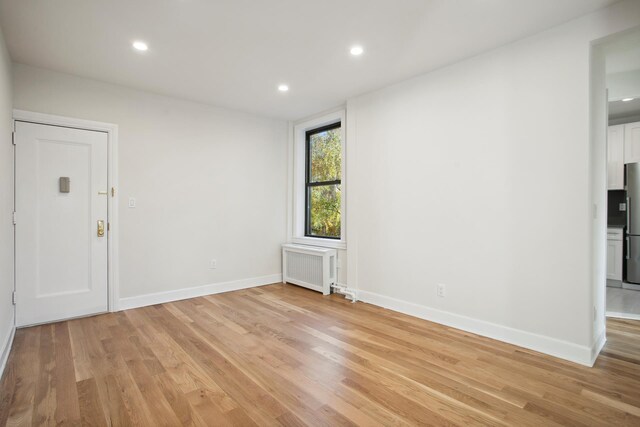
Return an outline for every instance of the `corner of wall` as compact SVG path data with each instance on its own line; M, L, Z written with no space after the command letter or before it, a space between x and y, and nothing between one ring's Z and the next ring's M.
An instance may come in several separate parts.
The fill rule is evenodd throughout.
M589 70L589 97L590 109L589 150L590 154L588 168L590 181L589 208L594 211L588 231L590 248L590 275L591 295L588 313L594 313L590 316L591 341L596 348L605 337L606 321L606 230L607 183L606 168L607 145L606 141L607 123L607 94L606 83L605 56L602 45L592 43L591 48ZM591 357L597 357L599 350Z
M13 225L11 220L13 211L13 146L10 141L13 129L13 97L12 64L0 27L0 166L0 183L1 187L0 192L0 255L0 311L3 315L0 319L0 378L4 370L15 332L15 310L12 301L12 293L14 289L13 260Z

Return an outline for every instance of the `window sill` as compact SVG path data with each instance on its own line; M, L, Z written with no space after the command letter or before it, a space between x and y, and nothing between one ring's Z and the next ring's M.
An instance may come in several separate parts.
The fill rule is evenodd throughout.
M321 238L303 237L294 237L290 240L294 243L313 246L328 248L346 250L346 242L342 240L326 239Z

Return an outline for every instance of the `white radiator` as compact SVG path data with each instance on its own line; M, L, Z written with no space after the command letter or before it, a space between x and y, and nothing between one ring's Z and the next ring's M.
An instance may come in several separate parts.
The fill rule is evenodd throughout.
M291 283L321 292L325 295L330 294L332 284L336 283L337 269L336 263L337 259L337 254L335 249L330 249L303 245L289 244L282 245L283 259L283 281L286 283Z

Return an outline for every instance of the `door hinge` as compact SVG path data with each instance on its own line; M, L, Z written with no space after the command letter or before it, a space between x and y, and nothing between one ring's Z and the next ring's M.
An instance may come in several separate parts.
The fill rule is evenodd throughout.
M16 225L17 223L17 215L15 211L13 213L13 224Z
M16 145L15 132L14 130L12 133L12 145Z
M12 304L15 305L16 305L17 301L17 296L16 291L13 291L12 296Z

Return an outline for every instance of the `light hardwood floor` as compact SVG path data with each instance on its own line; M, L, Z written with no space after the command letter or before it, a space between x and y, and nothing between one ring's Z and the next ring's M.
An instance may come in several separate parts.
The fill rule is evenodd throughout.
M352 304L337 295L327 297L295 286L279 284L19 330L1 386L0 425L188 425L445 425L640 425L640 321L608 320L608 343L593 369L587 368L527 350L362 303Z

